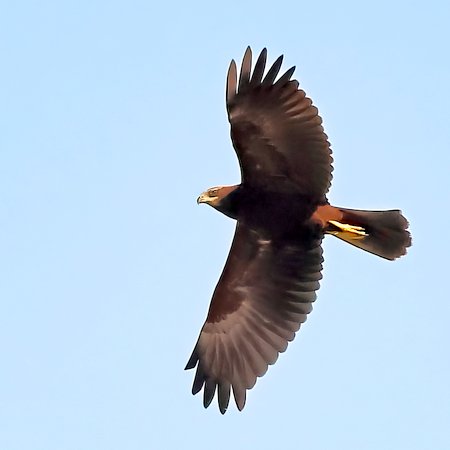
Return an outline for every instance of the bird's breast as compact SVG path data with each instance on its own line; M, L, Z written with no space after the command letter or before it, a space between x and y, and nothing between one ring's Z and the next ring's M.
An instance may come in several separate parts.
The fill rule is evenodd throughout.
M316 225L311 218L318 205L318 201L310 197L302 195L252 190L243 193L237 200L238 204L236 208L237 214L237 219L241 220L268 238L280 236L292 236L293 238L303 233L316 233Z

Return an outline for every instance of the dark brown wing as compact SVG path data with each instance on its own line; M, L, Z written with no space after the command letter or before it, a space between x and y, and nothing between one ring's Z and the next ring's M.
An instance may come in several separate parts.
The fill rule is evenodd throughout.
M293 340L301 324L312 309L321 276L323 258L320 240L298 243L277 243L262 239L259 235L242 224L238 223L228 259L213 296L207 318L186 369L192 369L198 364L192 390L194 395L204 388L204 407L209 406L217 389L220 412L224 413L228 406L231 388L239 411L245 406L246 390L254 386L256 379L265 373L269 364L275 363L279 353L286 350L288 342Z
M296 67L290 69L275 82L282 63L282 55L278 58L263 78L266 61L266 48L262 51L251 74L252 54L249 46L244 55L239 78L234 60L230 64L227 78L226 97L228 115L231 126L231 137L240 162L242 178L245 184L261 187L269 186L273 189L296 189L301 193L321 199L327 192L331 183L332 161L330 146L322 126L322 120L312 102L299 87L298 81L290 79Z

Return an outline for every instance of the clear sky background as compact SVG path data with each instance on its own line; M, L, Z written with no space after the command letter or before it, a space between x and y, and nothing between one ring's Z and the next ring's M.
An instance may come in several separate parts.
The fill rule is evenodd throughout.
M450 302L447 284L449 260L450 100L450 7L447 1L309 2L209 2L95 1L2 1L0 20L0 446L1 450L241 449L295 448L313 450L450 449ZM296 76L319 109L334 150L335 168L330 201L336 205L372 209L401 208L411 222L414 244L407 256L393 264L326 237L324 277L314 310L289 349L248 394L246 409L240 414L232 403L225 417L219 414L216 402L207 410L190 393L194 372L183 372L206 314L211 295L227 255L234 228L233 222L207 206L197 207L195 199L206 187L239 182L238 166L230 141L224 103L225 75L231 57L240 60L249 43L257 53L267 45L270 61L285 53L284 69L297 64Z

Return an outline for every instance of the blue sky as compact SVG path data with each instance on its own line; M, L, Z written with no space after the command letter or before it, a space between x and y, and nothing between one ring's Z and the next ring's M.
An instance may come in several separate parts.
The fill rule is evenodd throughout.
M11 2L0 7L0 124L0 448L10 450L64 450L286 448L361 450L450 448L450 326L450 304L447 291L450 155L448 26L449 2L378 2L369 6L358 2L210 2L80 1ZM410 221L414 244L406 258L390 264L330 237L326 239L324 277L313 312L288 350L249 393L245 410L241 414L233 407L222 417L215 403L207 410L190 394L193 372L183 371L205 317L211 294L227 255L234 228L233 221L206 207L196 207L196 196L209 186L239 182L238 165L230 143L224 104L225 75L231 57L240 60L248 44L257 52L266 45L271 61L284 52L286 68L297 65L296 76L319 109L335 155L335 169L330 201L341 206L372 209L401 208Z

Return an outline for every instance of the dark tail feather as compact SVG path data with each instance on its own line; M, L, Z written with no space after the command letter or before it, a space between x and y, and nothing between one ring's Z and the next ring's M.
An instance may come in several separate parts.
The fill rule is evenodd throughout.
M342 208L338 208L343 215L342 223L354 226L358 226L364 229L366 236L361 236L341 231L330 224L327 231L341 239L357 247L386 259L393 260L406 254L406 249L411 246L411 236L408 230L408 222L399 210L377 211L354 210Z

